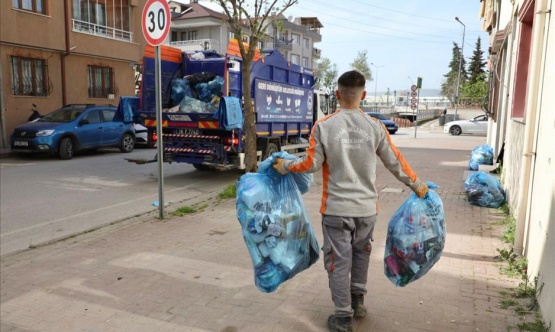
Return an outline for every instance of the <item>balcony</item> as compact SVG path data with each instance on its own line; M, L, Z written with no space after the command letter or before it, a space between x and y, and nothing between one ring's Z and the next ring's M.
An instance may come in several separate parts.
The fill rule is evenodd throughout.
M131 42L133 41L133 33L128 31L117 29L110 27L96 24L84 21L73 19L73 31L76 32L94 35L96 36L118 40L121 40Z
M312 53L312 57L315 59L320 59L321 57L321 50L317 48L313 48Z
M221 45L219 40L209 39L198 39L194 40L173 41L169 44L175 47L181 49L182 52L191 52L208 49L213 50L221 54L226 53L227 49L222 49Z

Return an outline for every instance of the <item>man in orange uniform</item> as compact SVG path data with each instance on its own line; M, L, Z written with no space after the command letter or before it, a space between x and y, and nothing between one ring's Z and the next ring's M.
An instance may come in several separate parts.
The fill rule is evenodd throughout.
M363 317L367 314L364 304L370 253L372 248L373 232L377 217L377 207L378 193L375 186L377 159L379 158L388 170L400 181L410 187L420 198L428 192L428 186L418 178L400 152L391 141L387 130L380 121L365 114L359 107L360 101L364 99L366 94L365 87L366 81L363 75L357 71L349 71L339 76L336 94L340 107L332 114L318 121L312 129L307 153L303 158L295 160L277 159L273 167L281 174L304 172L312 173L322 169L323 179L323 192L320 211L322 217L324 265L328 275L331 294L335 307L335 313L328 318L328 329L333 332L352 332L352 317Z

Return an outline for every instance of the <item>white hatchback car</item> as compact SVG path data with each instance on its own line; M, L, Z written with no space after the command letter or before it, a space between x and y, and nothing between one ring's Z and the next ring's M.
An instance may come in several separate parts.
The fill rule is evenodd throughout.
M476 134L487 135L487 127L488 119L487 115L480 115L468 120L464 120L452 121L445 124L443 129L444 133L450 133L451 135L472 134Z

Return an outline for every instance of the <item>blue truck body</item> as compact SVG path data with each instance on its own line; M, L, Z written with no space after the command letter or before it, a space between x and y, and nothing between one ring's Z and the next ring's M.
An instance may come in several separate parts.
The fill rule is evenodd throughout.
M226 129L214 112L204 110L180 111L180 107L172 97L172 86L176 80L196 74L205 73L222 78L221 97L236 97L235 101L241 103L243 95L241 58L230 54L220 55L213 52L204 52L201 60L167 46L161 48L161 79L162 121L164 161L189 163L200 169L214 168L243 168L245 131L241 128ZM263 53L260 58L252 63L250 74L251 96L254 104L258 156L263 159L273 152L288 148L293 153L302 154L312 127L317 118L324 115L320 109L322 95L313 90L315 77L312 70L290 63L277 50ZM156 125L155 63L153 56L145 55L143 63L139 117L148 129L149 144L153 146L157 136Z

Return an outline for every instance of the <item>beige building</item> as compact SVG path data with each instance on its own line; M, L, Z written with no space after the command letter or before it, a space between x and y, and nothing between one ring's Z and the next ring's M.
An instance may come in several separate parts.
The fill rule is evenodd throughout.
M503 159L501 181L506 191L506 198L516 222L514 249L516 254L525 256L528 262L527 271L531 283L537 277L537 286L541 291L538 296L539 306L546 326L555 326L555 100L553 96L555 91L555 24L552 0L518 0L514 1L482 0L483 29L490 32L490 89L488 110L492 119L489 123L488 142L498 154L503 150Z
M183 51L190 52L207 49L214 50L221 54L226 53L229 42L234 37L226 21L226 16L220 12L208 8L200 4L195 0L191 0L189 4L173 1L169 1L172 17L171 30L166 43L179 48ZM271 25L266 32L265 36L258 44L259 49L278 49L289 62L308 68L313 68L313 63L321 58L321 51L313 45L322 41L320 30L323 26L316 17L286 17L282 15L274 18L274 22L280 22L280 30ZM247 35L242 40L249 43Z
M117 105L120 96L135 94L135 66L140 63L144 47L146 43L142 32L141 17L146 0L13 0L3 2L0 14L0 114L1 148L9 148L9 137L15 126L27 122L32 104L36 104L40 113L45 114L63 105L79 103L110 104Z

